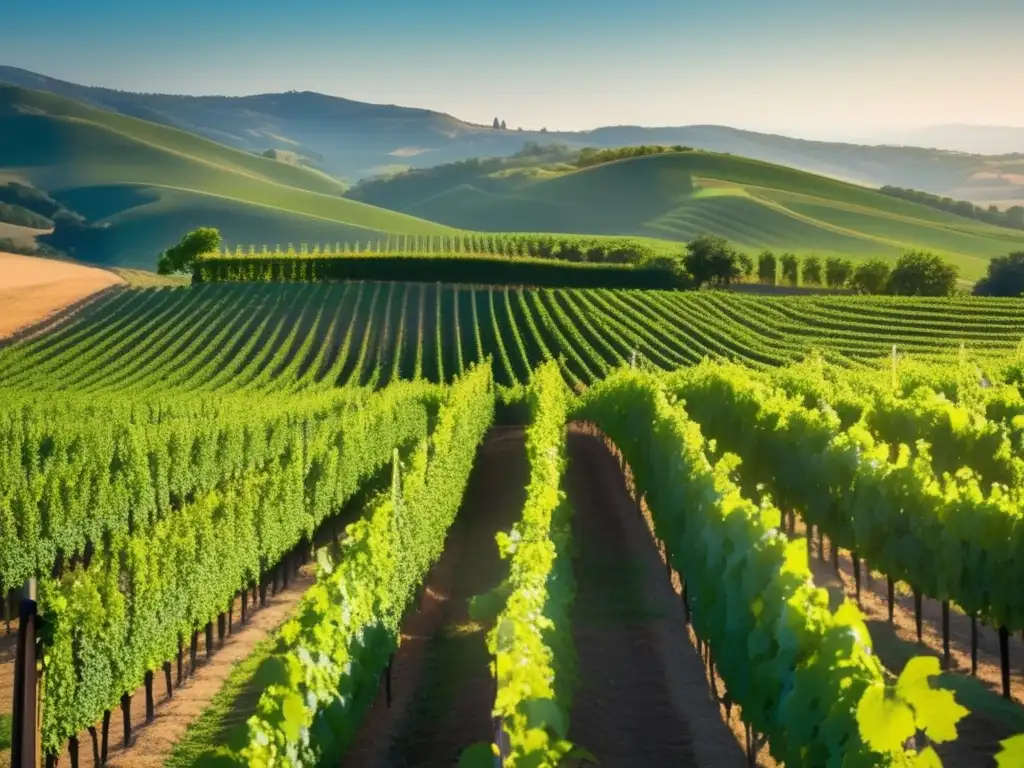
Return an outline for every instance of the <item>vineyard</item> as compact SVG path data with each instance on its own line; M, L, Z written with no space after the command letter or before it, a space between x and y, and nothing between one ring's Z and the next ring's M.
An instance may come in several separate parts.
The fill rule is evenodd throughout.
M650 246L639 238L564 236L544 234L508 233L469 233L437 235L388 235L371 239L320 244L298 243L282 248L279 243L272 250L265 246L226 246L209 255L224 259L241 259L251 257L300 258L374 254L383 256L412 253L443 255L493 255L509 257L551 259L576 262L639 263L653 259L658 255L673 252L677 246L667 241L652 241Z
M103 299L54 331L0 351L0 386L10 389L130 392L146 398L164 392L295 392L357 386L381 387L401 378L446 383L476 363L492 359L496 384L504 390L528 383L535 368L547 359L557 363L569 385L590 385L621 364L672 370L709 358L733 360L758 369L801 361L813 352L844 367L859 368L897 351L917 359L950 359L963 346L973 357L1015 356L1024 334L1024 309L1014 300L830 296L774 297L722 292L488 288L419 283L351 283L340 284L212 286L124 291Z
M8 630L0 633L0 764L25 765L36 752L48 765L143 764L132 750L171 699L184 696L211 659L303 571L313 580L274 637L262 685L186 764L210 766L416 765L999 766L1024 765L1024 392L1024 310L1016 300L752 295L728 292L496 287L389 281L198 286L115 291L46 329L0 349L0 584ZM893 651L892 634L903 620L916 630L903 657Z

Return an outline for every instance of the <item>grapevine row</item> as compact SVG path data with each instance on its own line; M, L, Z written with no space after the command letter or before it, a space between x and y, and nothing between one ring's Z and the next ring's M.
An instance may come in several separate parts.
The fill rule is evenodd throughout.
M249 722L249 742L240 755L248 766L303 766L337 762L350 744L363 713L376 695L380 678L399 642L401 622L427 572L441 554L447 532L458 510L477 448L494 417L494 392L489 365L471 369L448 390L434 432L421 440L405 468L396 463L391 492L382 497L362 520L349 527L337 561L323 554L316 584L303 599L296 616L282 628L277 656L288 675L288 683L269 686L262 694L256 715Z
M497 684L493 713L501 721L502 743L493 746L503 757L504 766L555 766L574 749L566 739L569 712L576 683L576 659L569 612L575 591L571 553L570 508L560 485L566 462L566 423L571 397L555 364L549 362L537 369L528 395L532 419L525 438L531 473L522 517L510 534L498 533L498 548L509 561L508 598L487 638Z
M953 601L969 613L1011 631L1024 628L1024 594L1016 586L1024 576L1024 516L1012 490L998 485L985 492L975 474L938 477L928 451L920 446L915 456L905 448L892 457L889 444L877 441L860 422L845 429L830 409L806 409L801 403L756 381L747 371L734 367L709 366L671 375L669 385L703 427L724 449L737 452L743 461L740 470L750 488L763 483L777 502L802 514L807 523L818 527L841 547L856 553L893 580L907 582L920 593L940 601Z
M51 334L0 349L0 390L76 390L97 394L114 391L153 396L168 390L206 391L227 390L296 391L370 383L380 362L378 385L397 377L445 381L486 355L497 360L496 382L507 388L528 382L532 368L549 359L560 360L568 383L590 385L618 364L638 360L668 370L706 358L735 360L758 368L785 365L815 352L849 369L890 354L894 342L901 353L924 359L952 358L963 341L975 352L1005 355L1016 347L1020 337L1000 331L997 350L987 324L1011 311L998 302L963 302L974 314L959 314L957 337L913 315L915 303L877 300L878 310L888 318L884 325L860 323L851 312L843 328L823 328L817 319L875 305L855 297L756 297L729 293L452 287L435 284L345 283L318 285L253 285L126 291L102 301ZM800 307L819 308L811 315Z
M694 629L708 646L732 701L741 707L744 720L767 737L773 757L790 765L893 764L904 758L902 748L881 754L864 741L854 712L867 690L884 687L883 668L871 652L870 638L858 611L848 604L833 614L812 580L803 543L790 542L777 530L782 514L771 505L758 506L744 498L729 478L735 463L727 459L712 465L700 428L669 398L655 377L637 372L615 373L586 394L578 415L595 424L621 450L650 509L657 537L663 541L671 567L681 575Z

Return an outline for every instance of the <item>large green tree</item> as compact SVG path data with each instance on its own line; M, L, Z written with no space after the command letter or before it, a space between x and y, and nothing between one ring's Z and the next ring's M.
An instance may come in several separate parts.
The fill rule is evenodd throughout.
M956 287L958 272L957 268L937 255L923 251L909 250L903 253L890 273L885 290L888 294L916 296L947 296L952 295Z
M775 256L770 250L765 250L760 253L757 258L757 266L758 278L761 283L769 285L775 285L777 278L777 261Z
M822 265L820 260L817 256L811 255L804 258L802 272L803 282L808 285L822 285Z
M221 244L221 236L218 230L214 228L204 227L192 231L185 235L178 244L164 251L158 259L157 270L159 274L166 275L177 273L189 272L198 256L218 250Z
M853 264L850 260L837 257L830 257L826 259L825 268L825 280L828 287L836 289L845 287L850 280L854 272Z
M800 270L800 265L799 261L795 255L791 253L784 253L780 259L780 263L783 282L795 287L799 284Z
M974 291L976 295L1011 297L1018 297L1024 294L1024 250L995 258L989 262L986 276L975 285Z
M713 285L726 285L742 276L742 267L738 252L723 238L708 236L701 236L688 243L686 253L683 258L683 264L696 286Z
M850 279L850 286L860 293L871 294L883 293L887 285L891 270L889 264L885 260L873 259L859 263L856 267Z

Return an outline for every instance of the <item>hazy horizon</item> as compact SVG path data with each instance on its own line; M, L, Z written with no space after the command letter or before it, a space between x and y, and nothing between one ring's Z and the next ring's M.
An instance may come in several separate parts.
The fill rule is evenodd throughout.
M386 0L332 9L310 0L296 0L284 8L255 0L240 11L221 3L182 0L172 8L111 0L95 0L87 10L71 0L54 0L47 7L47 23L5 42L4 63L70 82L132 91L235 96L291 90L318 92L355 100L430 109L486 125L496 116L513 128L577 131L612 125L719 125L806 138L862 140L935 127L1024 127L1024 102L1011 96L1024 90L1024 50L1014 38L1024 24L1024 3L1015 8L996 0L978 0L971 8L946 0L908 0L896 9L883 0L865 0L855 6L837 1L781 0L769 8L750 0L694 0L687 9L665 0L635 0L629 3L566 1L557 6L529 0L506 7L483 6L462 0L438 0L430 5ZM9 29L36 23L37 8L5 8Z

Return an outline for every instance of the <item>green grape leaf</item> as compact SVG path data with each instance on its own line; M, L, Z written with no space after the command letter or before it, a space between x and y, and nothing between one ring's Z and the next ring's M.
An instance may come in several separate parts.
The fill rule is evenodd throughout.
M1024 734L1021 734L1001 741L1000 745L1003 749L995 755L997 768L1019 768L1019 766L1024 765Z
M504 608L512 589L511 583L507 579L489 591L472 597L469 601L469 615L474 621L490 623L494 621Z
M281 706L281 710L283 718L282 728L290 741L297 741L306 722L306 709L302 697L296 693L288 692L284 696Z
M930 746L919 752L914 761L914 768L944 768L941 759L932 747Z
M528 720L529 727L533 728L548 727L558 736L562 739L566 738L567 728L566 719L556 703L550 699L531 699L524 702L523 706Z
M968 714L968 710L956 703L954 695L951 691L932 688L930 678L940 673L939 660L934 657L915 657L909 661L897 681L896 688L897 695L913 707L916 725L934 742L939 743L953 740L957 737L956 724Z
M885 753L900 750L904 742L915 734L914 713L904 702L891 695L884 685L874 685L866 690L857 707L856 717L862 739L874 750Z
M577 764L590 763L596 765L600 765L599 760L588 750L579 746L573 746L566 756L566 761L577 761Z
M465 749L460 756L457 766L457 768L493 768L496 755L496 750L492 744L484 742L478 742Z

